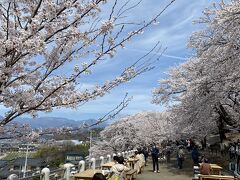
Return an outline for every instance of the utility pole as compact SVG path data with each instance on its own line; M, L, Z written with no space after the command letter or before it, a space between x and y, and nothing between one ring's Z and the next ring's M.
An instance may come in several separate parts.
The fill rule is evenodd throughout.
M23 178L25 178L27 169L27 166L28 154L29 145L27 143L27 149L26 153L25 162L23 174Z
M92 130L90 130L90 141L89 154L90 159L91 157L91 153L90 149L92 146Z

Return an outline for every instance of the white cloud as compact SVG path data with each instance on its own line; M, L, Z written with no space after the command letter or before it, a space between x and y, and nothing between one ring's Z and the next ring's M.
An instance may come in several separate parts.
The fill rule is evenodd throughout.
M166 57L174 59L182 60L186 60L188 58L172 55L164 53L154 53L154 52L151 54L162 55L164 57ZM140 49L130 48L126 48L127 50L135 52L142 53L144 54L150 52L148 50Z

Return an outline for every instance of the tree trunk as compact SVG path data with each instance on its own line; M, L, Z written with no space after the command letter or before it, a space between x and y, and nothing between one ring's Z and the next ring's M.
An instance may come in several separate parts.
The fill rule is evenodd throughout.
M225 140L226 139L224 127L224 122L221 115L220 116L218 119L218 127L220 139L221 144L222 143L224 139Z
M223 106L224 105L219 105L219 114L224 122L230 126L234 127L236 124L236 123L229 115Z
M205 144L207 143L206 140L206 136L203 136L205 137L201 140L202 150L204 150L205 149L207 145Z

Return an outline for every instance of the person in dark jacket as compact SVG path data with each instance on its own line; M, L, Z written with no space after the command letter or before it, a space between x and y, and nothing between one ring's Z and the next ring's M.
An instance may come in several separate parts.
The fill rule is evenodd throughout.
M159 150L156 146L155 143L152 148L152 152L151 152L153 164L153 172L159 172L159 165L158 160L159 154Z
M191 156L192 154L192 158L194 165L198 165L199 161L199 158L200 154L196 146L195 146L192 151Z
M148 151L147 147L145 145L143 148L143 151L142 151L144 155L145 161L145 167L147 165Z

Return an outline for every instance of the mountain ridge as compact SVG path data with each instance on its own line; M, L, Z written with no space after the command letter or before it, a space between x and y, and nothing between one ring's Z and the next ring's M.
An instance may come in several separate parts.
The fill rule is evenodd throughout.
M20 117L18 118L17 118L12 121L13 123L22 124L29 124L33 129L38 128L52 128L71 127L79 127L84 124L88 124L90 125L96 123L97 120L96 119L92 119L80 120L79 121L67 118L61 117L42 117L34 118L24 117ZM105 122L104 122L100 124L92 127L93 128L103 128L107 126L108 124ZM0 116L0 120L2 117L3 116Z

